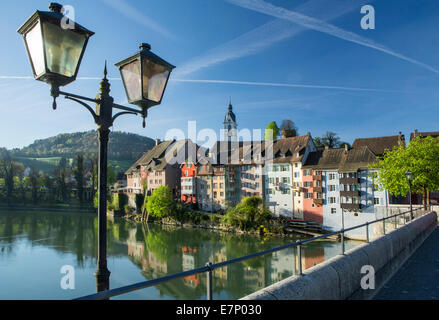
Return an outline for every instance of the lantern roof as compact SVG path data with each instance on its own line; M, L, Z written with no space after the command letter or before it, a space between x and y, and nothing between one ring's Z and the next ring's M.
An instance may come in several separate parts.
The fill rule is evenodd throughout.
M146 43L142 43L139 47L140 51L125 59L115 64L115 66L119 68L135 60L140 58L144 58L151 61L164 66L167 68L172 70L172 69L176 68L175 66L169 63L152 52L151 51L151 47L150 45Z
M51 3L49 7L50 11L42 11L38 10L16 31L23 35L35 25L38 20L42 20L47 21L54 23L59 23L65 17L62 11L62 5L57 3ZM72 31L87 35L89 38L95 33L75 22L69 18L71 24L75 23L74 24L74 29L69 29Z

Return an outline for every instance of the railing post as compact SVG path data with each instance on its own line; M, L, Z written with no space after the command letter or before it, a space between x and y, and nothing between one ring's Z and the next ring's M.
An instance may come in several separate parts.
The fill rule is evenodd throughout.
M385 225L386 220L384 219L386 219L384 216L383 221L383 234L385 235L386 234L386 230Z
M298 240L295 242L298 244L297 247L298 265L298 271L299 275L302 275L302 257L301 242L302 241Z
M366 240L368 244L370 242L369 235L369 223L367 220L366 225Z
M400 216L396 215L395 215L394 219L394 223L395 231L397 228L397 218Z
M342 229L341 232L341 249L342 253L340 254L344 255L345 253L345 246L344 233L344 229Z
M210 262L209 261L206 265L207 269L208 267L207 276L207 280L206 284L207 290L207 300L212 300L212 274L213 270L212 267L212 263Z

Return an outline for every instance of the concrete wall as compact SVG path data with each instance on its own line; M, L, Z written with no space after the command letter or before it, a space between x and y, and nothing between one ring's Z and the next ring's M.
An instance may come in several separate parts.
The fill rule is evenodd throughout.
M293 276L243 298L243 300L334 300L357 299L371 299L432 232L437 226L437 212L431 212L396 230L370 243L366 243L346 252L346 254L336 256L318 265L304 271L304 276ZM365 275L361 273L361 268L366 265L372 265L375 270L375 280L376 286L374 290L361 290L361 278Z

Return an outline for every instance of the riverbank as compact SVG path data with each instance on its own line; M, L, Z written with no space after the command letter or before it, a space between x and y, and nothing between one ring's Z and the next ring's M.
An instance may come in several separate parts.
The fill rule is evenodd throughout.
M148 222L163 225L168 225L189 228L197 228L229 233L239 235L250 235L268 237L266 236L284 238L305 239L311 237L302 234L286 232L286 225L283 223L274 219L266 226L260 230L242 230L236 227L225 225L221 223L221 219L219 215L213 215L205 214L205 216L211 216L215 218L205 221L197 222L197 223L185 221L178 221L173 218L166 218L159 220L155 220L150 218ZM130 221L142 222L141 215L132 214L119 217Z

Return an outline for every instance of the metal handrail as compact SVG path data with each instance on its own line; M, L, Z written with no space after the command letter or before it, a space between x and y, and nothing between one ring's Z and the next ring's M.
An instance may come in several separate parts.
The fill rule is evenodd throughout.
M383 224L387 220L410 213L410 215L417 211L425 209L421 207L411 211L407 211L390 216L385 217L359 225L308 239L302 240L297 240L296 242L277 247L262 251L249 255L213 264L209 262L203 267L198 268L175 274L151 280L141 282L89 295L78 298L73 300L101 300L154 286L173 280L201 273L207 272L207 300L212 300L212 272L216 269L233 264L261 256L286 249L297 247L298 251L299 260L301 255L301 249L302 245L314 241L327 238L336 235L341 235L342 245L342 254L345 254L344 245L344 235L346 232L361 228L366 227L367 237L367 242L369 242L369 226L372 224L383 221ZM302 269L301 260L299 263L298 274L302 275Z

